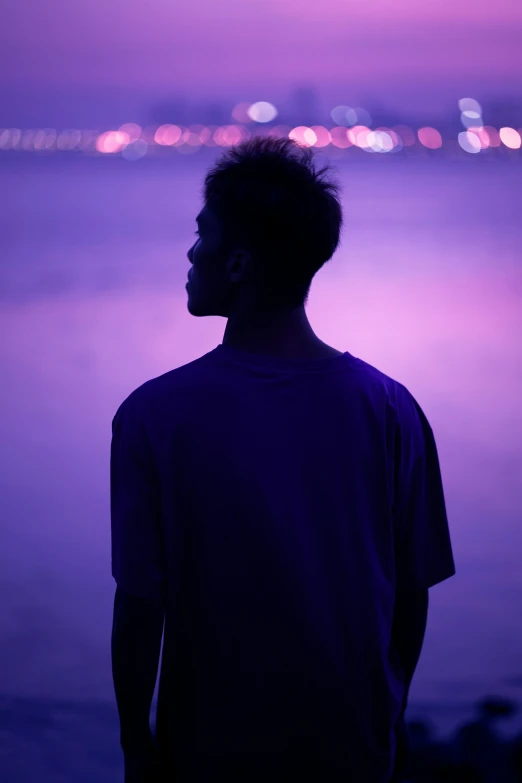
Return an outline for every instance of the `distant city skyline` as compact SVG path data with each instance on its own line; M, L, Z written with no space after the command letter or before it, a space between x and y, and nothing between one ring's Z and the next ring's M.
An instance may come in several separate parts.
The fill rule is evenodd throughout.
M486 89L464 92L451 88L435 91L431 94L426 91L421 102L412 92L409 100L396 96L354 89L334 90L300 82L290 86L286 94L281 94L279 99L274 98L271 91L254 89L207 97L195 95L181 89L154 91L108 87L97 89L50 88L0 89L0 127L116 127L125 122L136 122L142 125L161 124L167 122L213 124L233 123L232 110L238 102L272 101L279 112L273 123L327 124L336 125L329 112L336 106L341 104L368 109L377 125L400 123L413 123L438 124L448 129L459 126L458 99L471 96L480 102L484 110L484 123L522 126L522 90L518 87L509 93L488 93Z
M127 122L149 125L168 123L218 125L232 122L231 111L238 102L270 101L279 109L278 122L294 124L328 124L332 108L340 104L368 109L377 125L431 125L451 134L460 128L457 101L471 96L484 106L484 124L522 127L522 3L517 0L497 0L493 8L472 0L375 0L370 4L363 0L282 0L226 0L218 5L210 0L178 0L175 4L160 0L91 0L83 4L52 0L37 5L30 0L4 0L0 17L0 49L5 65L0 71L0 128L115 128Z

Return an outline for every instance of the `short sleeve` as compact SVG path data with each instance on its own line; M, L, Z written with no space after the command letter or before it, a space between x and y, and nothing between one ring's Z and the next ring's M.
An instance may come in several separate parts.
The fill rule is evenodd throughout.
M118 409L112 422L112 434L110 464L110 497L111 521L112 574L119 588L133 596L148 598L160 597L164 575L161 523L161 502L159 482L148 439L145 430L129 396Z
M396 539L396 577L398 590L426 589L453 576L455 569L438 454L433 431L424 413L417 402L404 386L400 388L398 409L399 417L395 441L395 487L393 511Z

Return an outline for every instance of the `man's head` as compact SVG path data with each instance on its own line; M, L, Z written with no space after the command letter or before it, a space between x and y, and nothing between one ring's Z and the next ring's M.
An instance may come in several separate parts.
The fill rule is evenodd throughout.
M204 206L197 218L199 236L187 254L193 268L189 271L188 296L188 311L195 316L218 315L229 318L239 300L248 299L261 309L291 310L305 305L313 276L333 255L339 243L342 221L342 211L339 199L339 186L326 177L331 167L315 168L312 149L302 147L292 140L257 137L232 148L223 154L206 176L203 189Z

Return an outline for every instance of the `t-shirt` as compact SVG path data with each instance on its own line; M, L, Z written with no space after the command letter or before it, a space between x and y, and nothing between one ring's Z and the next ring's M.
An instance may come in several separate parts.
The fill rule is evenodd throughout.
M396 591L428 588L454 575L455 570L434 433L421 408L405 386L348 352L327 359L291 360L247 353L221 344L198 359L144 383L126 398L114 416L111 456L112 575L120 589L137 596L165 595L165 620L155 738L176 783L310 780L351 783L387 783L395 763L396 733L406 689L391 634Z

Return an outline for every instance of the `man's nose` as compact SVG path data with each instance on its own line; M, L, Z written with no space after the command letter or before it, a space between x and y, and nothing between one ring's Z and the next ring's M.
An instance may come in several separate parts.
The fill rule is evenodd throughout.
M194 246L194 244L189 250L187 253L187 257L191 264L192 263L192 257Z

